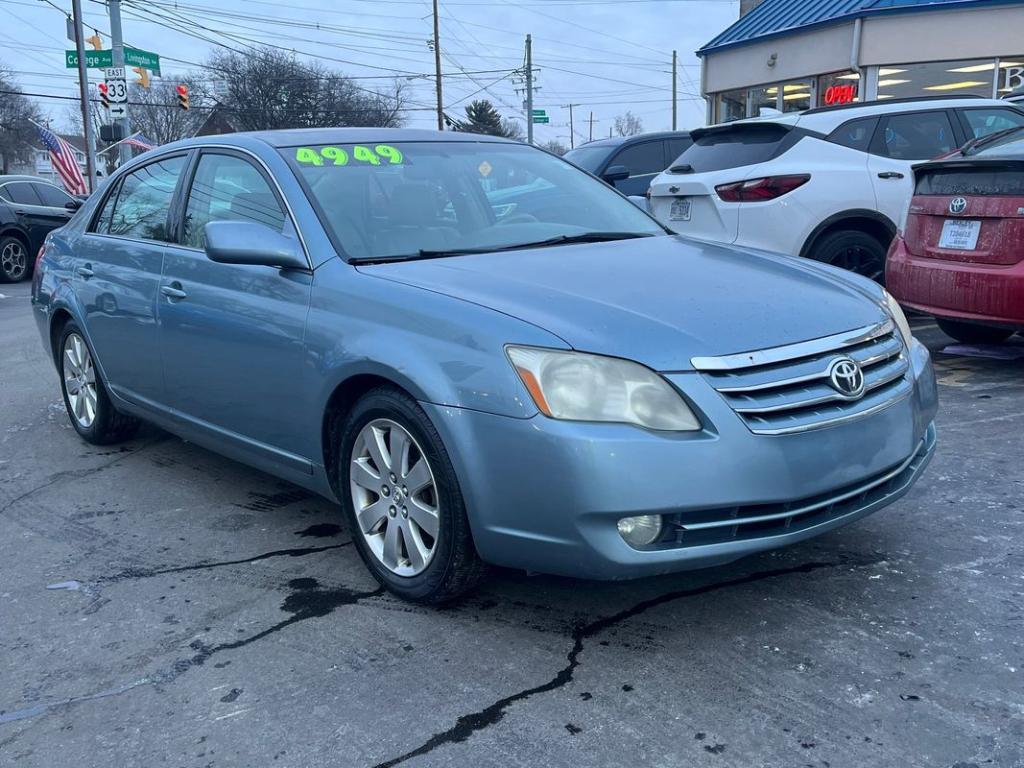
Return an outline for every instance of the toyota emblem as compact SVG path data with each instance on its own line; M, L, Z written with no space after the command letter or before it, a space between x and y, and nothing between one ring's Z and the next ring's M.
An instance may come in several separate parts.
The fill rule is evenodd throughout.
M967 200L963 197L956 197L951 200L949 204L949 212L952 214L961 214L966 210L967 204Z
M859 364L850 357L841 357L833 360L830 365L827 372L831 386L842 395L849 399L857 399L863 395L865 387L863 372Z

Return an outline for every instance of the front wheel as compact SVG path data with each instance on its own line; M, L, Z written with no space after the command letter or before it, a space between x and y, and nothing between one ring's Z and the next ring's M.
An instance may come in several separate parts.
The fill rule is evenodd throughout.
M27 247L17 237L7 236L0 239L0 282L18 282L25 279L29 273L29 260Z
M884 284L885 272L886 248L879 240L869 234L856 230L840 230L826 235L816 242L808 255L812 259L854 272L871 279L880 284Z
M95 365L92 353L80 329L73 321L69 321L64 327L59 340L59 370L61 377L63 398L71 424L82 438L92 444L105 445L126 440L136 432L140 423L138 419L117 412Z
M945 334L962 343L975 344L997 344L1006 341L1015 331L1011 329L980 325L947 319L937 318L936 322L938 326Z
M431 604L449 603L469 591L481 577L484 567L474 547L464 503L455 473L439 434L416 401L394 387L380 387L362 396L339 429L338 472L340 493L354 544L374 577L391 592L409 601Z

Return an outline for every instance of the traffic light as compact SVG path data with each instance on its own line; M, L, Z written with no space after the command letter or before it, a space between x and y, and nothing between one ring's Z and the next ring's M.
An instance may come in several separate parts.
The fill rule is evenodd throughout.
M150 78L149 71L143 67L132 67L134 72L139 75L140 79L136 83L147 90L150 86Z
M94 30L94 35L85 39L85 42L93 46L94 50L102 50L102 41L99 35L98 31Z
M111 104L108 92L108 88L105 82L100 82L97 87L100 93L100 97L104 108L109 109Z
M176 88L177 95L179 103L182 109L188 110L190 108L189 101L189 90L187 84L179 84Z

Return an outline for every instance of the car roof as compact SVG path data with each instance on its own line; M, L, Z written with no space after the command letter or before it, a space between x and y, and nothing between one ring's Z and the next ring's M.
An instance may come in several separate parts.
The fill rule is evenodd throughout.
M48 180L38 176L12 174L10 175L0 175L0 184L16 181L23 182L29 182L42 183L51 186L57 186Z
M904 100L876 101L787 113L780 115L769 115L724 123L712 127L716 128L741 124L775 124L789 126L794 126L822 133L829 133L844 123L859 118L898 113L915 112L924 110L988 106L1013 107L1006 100L971 97L955 97L953 98L916 98Z
M671 138L689 138L689 131L664 131L660 132L653 132L624 137L620 136L603 138L587 142L574 149L600 147L618 147L628 143L633 143L648 140L653 140Z
M173 143L176 148L214 143L243 145L254 139L275 147L371 142L376 143L403 142L476 142L519 143L499 136L450 131L365 127L345 128L303 128L233 133L211 136L199 136Z

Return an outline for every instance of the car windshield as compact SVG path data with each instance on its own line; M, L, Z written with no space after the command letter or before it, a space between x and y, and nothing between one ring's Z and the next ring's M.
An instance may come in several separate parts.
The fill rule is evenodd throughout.
M607 158L611 149L614 149L607 146L601 146L585 147L587 146L571 150L564 155L564 158L579 167L591 173L596 173L602 164Z
M321 220L339 249L352 260L395 260L586 240L617 239L666 233L654 220L607 186L556 157L525 145L512 143L453 141L385 144L345 144L292 147L281 150L307 188Z

